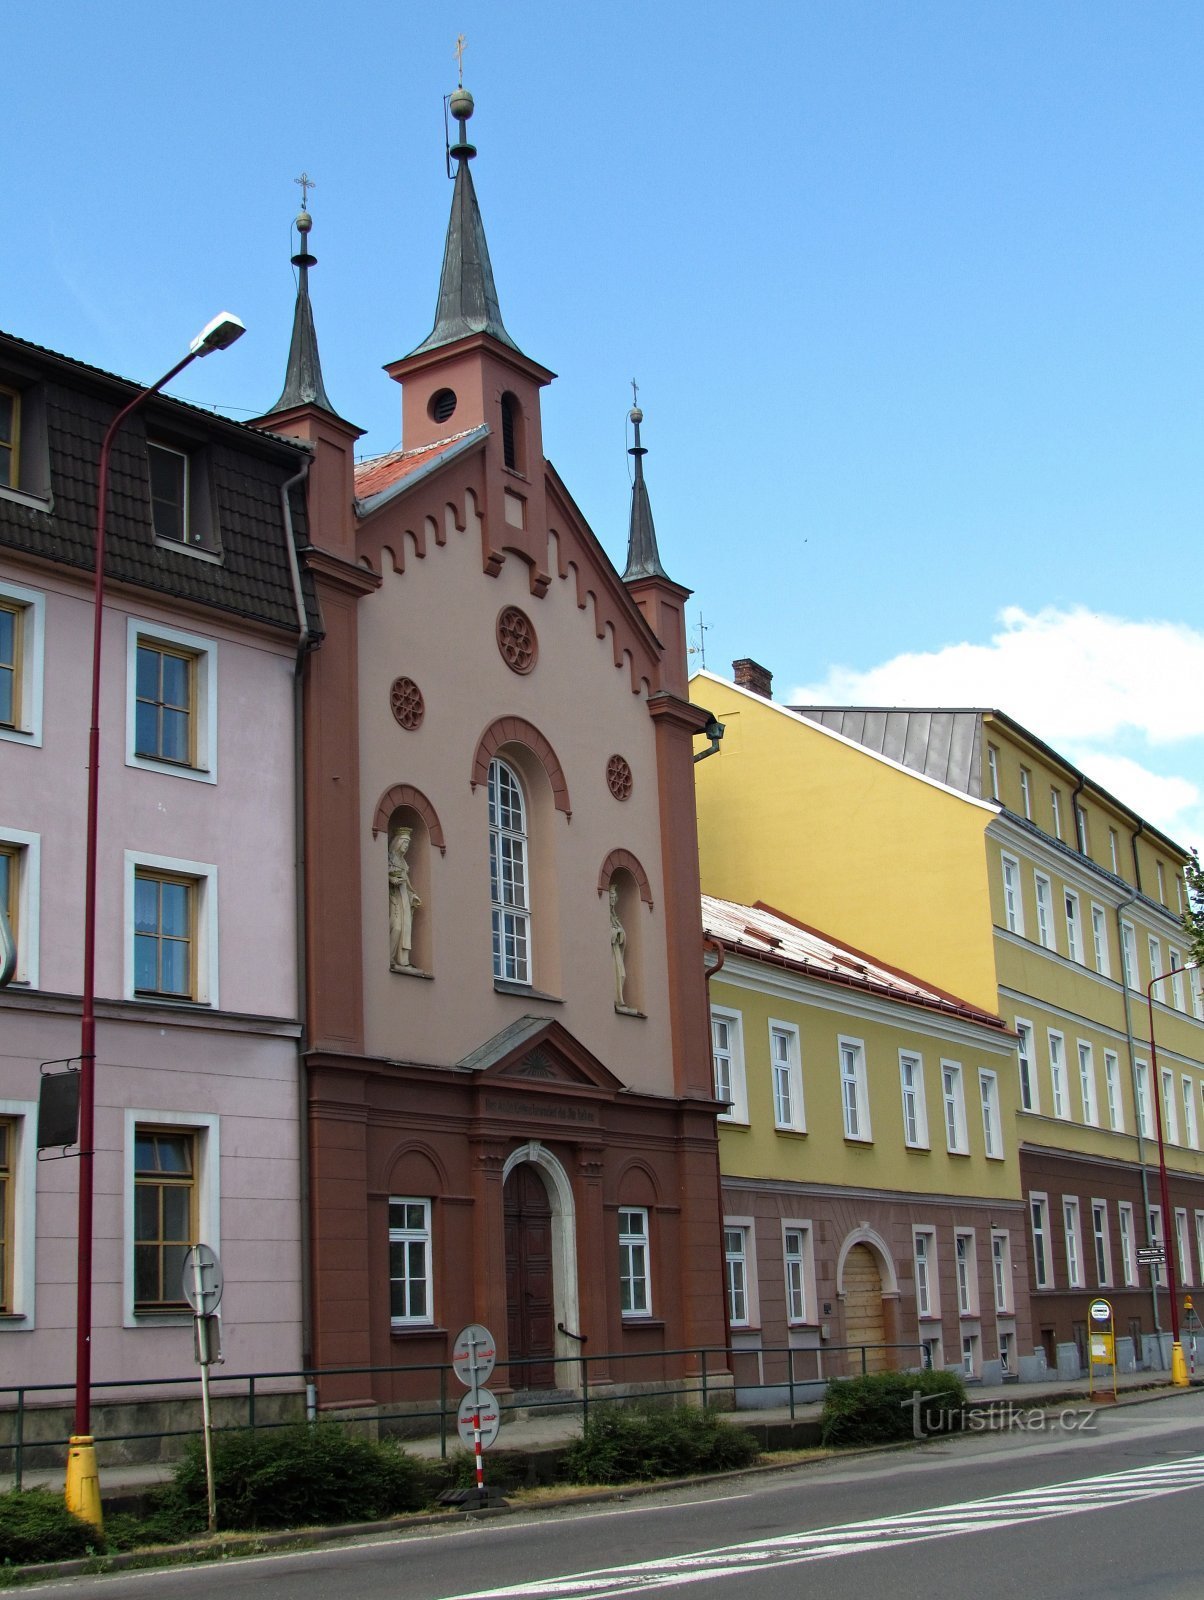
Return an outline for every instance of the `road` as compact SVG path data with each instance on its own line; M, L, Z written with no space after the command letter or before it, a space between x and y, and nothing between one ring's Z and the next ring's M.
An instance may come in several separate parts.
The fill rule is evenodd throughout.
M1200 1600L1204 1593L1204 1393L1190 1393L1167 1401L1104 1412L1087 1432L1076 1415L1062 1428L954 1438L912 1450L696 1486L612 1505L530 1513L292 1553L155 1572L45 1582L34 1592L88 1600L473 1600L587 1600L680 1591L705 1582L706 1600L775 1600L822 1588L825 1600L863 1600L867 1592L898 1600L969 1595L978 1600L1039 1596L1044 1600Z

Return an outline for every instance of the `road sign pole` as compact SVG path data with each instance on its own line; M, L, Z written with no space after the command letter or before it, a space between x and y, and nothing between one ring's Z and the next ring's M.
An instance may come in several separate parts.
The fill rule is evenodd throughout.
M206 1302L205 1267L201 1250L193 1250L192 1255L197 1344L201 1362L202 1414L207 1487L208 1530L212 1533L216 1531L216 1497L213 1456L211 1402L209 1376L210 1360L209 1329L203 1309Z

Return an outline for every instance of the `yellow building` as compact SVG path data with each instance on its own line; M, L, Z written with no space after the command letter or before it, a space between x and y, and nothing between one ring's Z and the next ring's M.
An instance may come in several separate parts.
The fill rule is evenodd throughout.
M968 1376L995 1378L1017 1370L1017 1328L1028 1332L1027 1245L1016 1142L1015 1039L1000 1020L772 910L703 896L703 922L718 961L709 981L717 1097L730 1107L720 1120L728 1307L733 1348L760 1354L763 1381L773 1382L791 1369L796 1382L851 1371L885 1366L958 1364Z
M1113 1301L1122 1362L1156 1364L1167 1355L1153 1338L1170 1327L1170 1308L1138 1260L1138 1250L1169 1235L1180 1281L1188 1291L1204 1279L1204 1001L1195 972L1171 971L1183 965L1184 850L1018 724L997 710L783 707L769 700L769 674L743 661L733 683L702 673L692 689L726 726L722 758L697 767L703 888L736 899L765 898L990 1011L998 1012L1017 1036L1015 1141L1020 1152L1020 1189L1028 1209L1032 1330L1022 1342L1048 1370L1076 1371L1085 1358L1087 1307L1100 1292ZM1155 1087L1161 1091L1173 1218L1163 1219L1158 1194ZM1158 1082L1154 1083L1146 991L1153 983Z

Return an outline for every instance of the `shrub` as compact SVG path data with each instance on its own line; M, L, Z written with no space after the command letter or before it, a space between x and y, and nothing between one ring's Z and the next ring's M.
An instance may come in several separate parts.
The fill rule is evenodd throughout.
M830 1383L821 1415L821 1438L824 1445L854 1445L890 1442L916 1437L913 1422L917 1412L922 1432L949 1431L953 1417L966 1403L965 1387L959 1375L943 1370L925 1370L910 1372L882 1372Z
M723 1422L713 1410L609 1404L590 1409L581 1439L571 1445L565 1456L564 1473L571 1482L607 1484L683 1476L694 1472L727 1470L749 1465L759 1454L756 1442L749 1433Z
M391 1441L376 1442L355 1436L332 1422L264 1430L240 1430L216 1434L213 1441L217 1520L222 1529L255 1529L372 1520L423 1506L427 1499L425 1473ZM176 1469L174 1481L158 1504L166 1519L184 1510L199 1516L199 1527L206 1526L207 1504L203 1442L194 1439Z
M67 1510L62 1495L41 1489L0 1494L0 1562L20 1564L71 1559L104 1549L104 1539L95 1527Z

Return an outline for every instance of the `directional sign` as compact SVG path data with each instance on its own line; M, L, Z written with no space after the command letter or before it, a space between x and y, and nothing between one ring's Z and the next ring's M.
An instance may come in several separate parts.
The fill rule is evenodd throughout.
M213 1315L221 1301L224 1284L223 1272L216 1252L208 1245L199 1243L190 1247L183 1258L182 1287L184 1295L196 1315L203 1316Z
M1096 1299L1091 1302L1089 1313L1092 1321L1099 1323L1107 1323L1111 1320L1112 1308L1109 1302L1105 1299Z
M481 1383L490 1377L496 1362L496 1346L493 1336L484 1325L472 1324L462 1329L455 1341L453 1348L453 1368L460 1381L471 1386L474 1382Z
M1161 1265L1165 1263L1165 1249L1161 1246L1152 1246L1148 1247L1140 1247L1137 1252L1137 1258L1140 1264L1155 1265Z
M480 1440L482 1448L488 1448L497 1437L500 1426L500 1411L495 1395L484 1386L480 1386L476 1393L476 1406L472 1390L464 1396L458 1411L457 1424L460 1439L468 1449L474 1448L474 1412L479 1405Z

